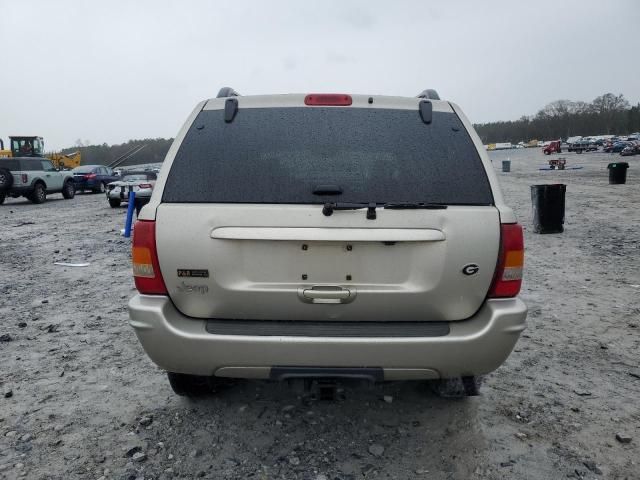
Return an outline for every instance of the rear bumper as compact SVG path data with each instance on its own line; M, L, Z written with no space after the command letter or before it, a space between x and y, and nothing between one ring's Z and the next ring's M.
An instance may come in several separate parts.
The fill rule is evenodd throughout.
M160 296L137 295L129 301L130 322L148 356L160 367L168 371L189 374L252 378L270 378L272 367L319 367L382 368L385 380L444 378L486 374L498 368L510 354L526 324L527 307L518 299L490 299L473 318L463 321L451 322L449 335L433 337L331 337L285 336L222 335L207 333L207 321L186 317L179 312L168 297Z
M100 183L98 180L84 180L80 181L74 179L74 183L76 190L87 189L94 189L98 187Z

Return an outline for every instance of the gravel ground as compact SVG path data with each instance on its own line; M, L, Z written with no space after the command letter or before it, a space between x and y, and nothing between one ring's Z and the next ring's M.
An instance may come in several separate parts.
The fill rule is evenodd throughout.
M496 169L503 158L512 157L512 173L499 175L507 199L526 228L527 264L522 296L530 308L528 328L505 365L486 378L482 396L458 401L439 399L420 385L401 382L370 387L346 385L343 398L333 401L305 401L288 388L264 382L239 382L210 397L192 401L174 396L164 375L146 357L127 322L126 302L134 291L129 269L129 242L119 235L125 211L111 209L102 195L80 195L69 201L56 194L43 205L34 205L23 199L9 199L0 210L0 478L57 479L168 479L175 478L276 479L488 479L640 478L640 373L638 349L640 336L640 158L632 156L627 185L608 186L606 164L621 157L602 154L565 155L570 165L582 165L583 170L538 171L547 158L537 149L493 153ZM537 235L532 233L529 184L567 183L566 231L561 235ZM90 262L84 269L55 266L55 261Z

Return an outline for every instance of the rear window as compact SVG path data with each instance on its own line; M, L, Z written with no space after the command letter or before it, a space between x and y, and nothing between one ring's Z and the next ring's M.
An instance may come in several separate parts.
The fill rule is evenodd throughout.
M39 158L29 159L22 158L18 160L19 162L19 170L26 171L42 171L43 169L41 161Z
M489 183L483 165L472 141L458 117L454 113L434 112L432 124L423 123L417 110L396 110L386 109L305 107L293 108L240 109L232 123L225 123L222 110L204 110L198 115L177 152L164 188L163 201L173 203L274 203L305 204L322 203L328 200L344 202L430 202L454 205L491 205L493 201ZM320 185L337 185L344 192L332 197L314 195L313 190Z
M4 168L10 170L21 170L21 167L19 161L20 160L2 158L4 159L0 159L0 168Z

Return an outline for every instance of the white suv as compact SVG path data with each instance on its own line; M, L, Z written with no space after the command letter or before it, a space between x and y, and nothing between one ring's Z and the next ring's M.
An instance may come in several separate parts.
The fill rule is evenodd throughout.
M360 377L376 381L405 379L431 381L444 395L477 395L479 377L503 364L525 327L526 307L518 298L523 268L523 234L511 209L505 205L492 166L474 129L459 108L428 90L416 98L341 94L306 94L243 96L225 87L216 98L201 102L190 115L167 154L149 204L143 208L134 229L133 272L138 293L129 303L131 323L150 358L166 371L177 394L192 395L209 389L222 377L273 379L325 377Z

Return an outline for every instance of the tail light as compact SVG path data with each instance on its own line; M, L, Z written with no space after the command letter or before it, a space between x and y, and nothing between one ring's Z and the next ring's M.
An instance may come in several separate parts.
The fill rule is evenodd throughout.
M141 189L151 189L152 187L152 185L150 184L141 184L137 186Z
M524 258L524 249L523 232L522 227L518 224L501 224L501 243L498 264L489 294L489 298L502 298L515 297L519 292L521 288Z
M137 290L142 294L161 295L166 295L168 294L160 269L157 254L155 232L155 221L149 221L137 220L134 227L133 238L132 256L133 274Z
M89 174L85 174L84 177L86 179L92 179L96 178L97 175L95 173L91 173Z
M306 105L325 106L348 106L352 104L352 98L350 95L340 94L307 94L304 101Z

